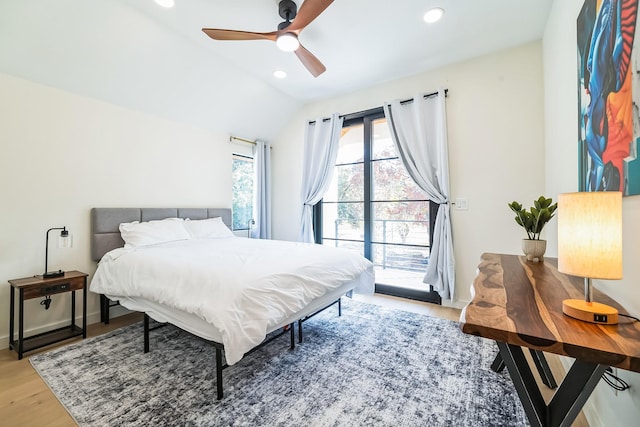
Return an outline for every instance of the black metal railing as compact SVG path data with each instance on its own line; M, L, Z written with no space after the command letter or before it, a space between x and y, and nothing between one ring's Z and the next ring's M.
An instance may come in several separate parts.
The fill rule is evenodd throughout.
M425 270L428 263L429 241L429 222L417 220L373 220L373 228L371 241L374 266L384 269L394 269L421 272ZM334 223L334 238L323 237L325 241L334 241L335 246L354 247L365 243L361 232L363 220L337 219ZM345 225L350 225L349 229L345 230Z

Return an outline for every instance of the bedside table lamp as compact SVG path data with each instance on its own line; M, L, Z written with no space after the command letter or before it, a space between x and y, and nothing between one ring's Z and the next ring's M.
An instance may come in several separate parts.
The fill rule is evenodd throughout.
M592 301L591 288L591 279L600 279L615 280L622 279L622 192L580 192L574 193L560 194L558 200L558 271L571 275L584 277L584 286L585 300L569 299L563 301L563 314L591 323L618 324L618 311L612 307Z
M58 238L58 242L57 246L60 248L68 248L72 247L73 241L72 237L66 227L56 227L48 229L46 233L45 254L45 271L42 276L44 278L51 278L60 277L64 275L64 271L60 270L54 271L48 271L48 257L49 237L49 233L53 230L61 230L60 236Z

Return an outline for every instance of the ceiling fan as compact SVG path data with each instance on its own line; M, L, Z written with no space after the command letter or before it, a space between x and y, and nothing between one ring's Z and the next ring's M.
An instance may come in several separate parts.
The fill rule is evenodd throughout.
M291 0L280 0L279 5L279 15L286 20L278 25L278 30L265 33L220 29L202 28L203 32L213 39L218 40L274 40L280 49L286 51L294 51L297 57L313 76L317 77L325 71L326 67L310 52L301 45L298 39L300 32L315 19L331 4L334 0L305 0L298 11L295 2Z

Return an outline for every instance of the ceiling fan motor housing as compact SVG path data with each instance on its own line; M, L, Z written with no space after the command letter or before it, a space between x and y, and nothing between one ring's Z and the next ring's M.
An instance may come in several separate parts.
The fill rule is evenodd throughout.
M291 0L281 0L279 3L279 15L288 22L296 17L297 11L297 6L295 2Z

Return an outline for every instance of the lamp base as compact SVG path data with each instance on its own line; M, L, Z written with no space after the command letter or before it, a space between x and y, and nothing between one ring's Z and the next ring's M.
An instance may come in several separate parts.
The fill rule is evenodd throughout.
M46 272L42 275L43 279L60 277L64 276L65 272L61 270L57 270L59 271L54 271Z
M588 302L584 300L574 299L568 299L563 301L563 312L564 314L582 321L601 324L608 324L610 325L618 323L618 311L614 308L607 305L595 302Z

